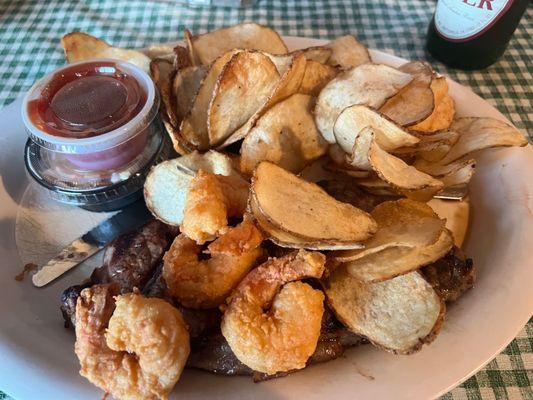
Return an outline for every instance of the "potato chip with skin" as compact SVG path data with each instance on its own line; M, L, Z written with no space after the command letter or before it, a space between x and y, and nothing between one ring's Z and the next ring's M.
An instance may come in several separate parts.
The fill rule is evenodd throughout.
M285 54L288 50L285 44L277 32L268 27L254 23L244 23L216 30L200 35L187 35L186 41L197 64L209 64L223 54L233 49L244 49L264 51L273 54Z
M193 104L202 82L206 75L207 71L206 66L190 66L177 70L173 83L173 91L176 102L176 118L181 122L187 115Z
M327 83L337 75L338 71L336 68L311 60L307 60L304 76L299 89L298 90L299 93L308 94L316 97Z
M367 283L359 281L350 275L345 268L341 266L334 271L323 283L327 301L337 317L349 330L368 339L373 345L395 354L411 354L419 350L423 344L427 344L433 341L440 330L444 319L445 309L445 304L432 287L418 271L414 272L381 282L373 283Z
M363 105L352 105L344 109L339 115L335 122L333 130L337 144L348 154L353 154L356 139L360 133L365 128L371 128L375 135L376 142L386 151L390 151L405 146L411 146L418 143L420 139L404 130L375 110Z
M67 62L72 63L87 60L93 58L111 58L118 59L129 62L139 67L149 74L150 70L150 58L139 51L130 49L124 49L112 46L102 40L82 32L73 32L63 36L61 40L61 44L64 50Z
M332 49L324 46L313 46L315 47L310 47L294 51L289 54L293 55L297 53L301 53L305 56L307 61L312 61L320 63L325 64L330 57L332 53Z
M388 66L380 64L362 64L339 74L324 87L318 97L315 112L315 118L318 128L326 140L330 143L335 143L333 128L338 116L345 108L355 104L365 105L374 108L379 108L389 98L394 95L402 88L412 81L413 76Z
M403 65L398 69L404 72L412 74L414 77L413 81L403 88L395 95L387 100L386 103L378 110L383 114L401 126L406 126L415 124L422 121L432 113L435 107L433 92L430 87L434 73L429 65L423 62L412 62Z
M407 199L402 199L394 201L387 201L377 205L370 214L378 224L378 231L370 238L364 242L364 249L360 250L336 252L333 256L338 262L347 262L357 260L390 247L406 247L412 249L420 248L433 244L438 240L445 228L445 222L433 211L431 207L423 203Z
M417 247L401 246L389 246L379 250L370 253L356 260L346 262L344 265L350 275L362 282L378 282L388 280L409 273L434 262L443 257L451 250L454 244L454 240L452 234L445 228L435 243L424 246Z
M325 251L326 250L347 250L361 248L362 244L357 241L349 242L345 242L318 240L318 241L301 238L283 230L271 223L265 215L261 211L257 204L256 197L252 194L249 198L249 208L253 215L259 227L268 238L272 242L281 247L287 248L302 249Z
M356 40L354 36L350 35L345 35L335 39L326 45L326 47L331 49L332 53L327 62L330 66L339 67L345 69L357 66L362 64L371 62L371 58L367 48L362 44Z
M238 129L231 134L218 148L223 148L246 137L258 119L269 109L274 105L295 93L297 93L305 73L306 61L305 57L300 53L293 56L278 56L268 55L276 66L280 75L279 79L273 90L265 103Z
M181 123L180 128L180 133L187 141L195 146L199 150L207 150L209 147L209 139L207 125L208 110L218 77L223 68L238 50L234 50L224 54L215 61L210 67L206 75L200 85L198 92L188 113Z
M340 202L330 196L316 184L308 182L269 162L261 162L255 170L252 181L251 191L257 200L257 205L270 222L281 230L286 231L295 236L314 241L345 242L357 242L365 239L372 235L377 229L377 224L367 213L348 204Z
M445 77L441 76L433 79L430 86L434 97L434 108L432 113L425 119L413 125L409 125L409 129L419 132L433 132L449 128L455 115L455 104L452 98L448 94L448 86Z
M247 121L258 110L267 102L279 80L279 75L275 66L268 57L259 52L243 51L235 54L223 68L218 78L208 110L208 130L210 146L217 146L225 140Z
M450 129L457 131L460 135L458 140L452 147L449 152L439 163L444 165L450 163L476 151L496 147L519 146L527 145L527 140L520 131L504 122L491 118L462 117L455 120Z
M178 226L182 223L186 197L188 192L189 185L196 172L201 169L207 172L227 176L233 176L239 179L243 179L235 170L231 159L227 155L211 150L204 154L194 152L178 158L165 161L153 167L147 176L144 186L144 196L147 207L156 218L171 226Z
M374 133L369 129L361 132L361 135L373 136L370 140L370 145L368 149L368 160L373 170L377 175L381 179L392 186L396 190L411 198L418 200L429 200L436 193L443 188L443 183L429 175L418 170L414 167L407 164L399 158L392 155L383 150L376 142Z
M243 141L240 151L240 169L245 174L251 174L257 165L262 161L270 161L289 171L297 173L304 169L307 165L327 152L327 144L318 131L315 125L313 116L311 112L314 105L314 99L308 95L300 94L294 94L271 108L259 119Z

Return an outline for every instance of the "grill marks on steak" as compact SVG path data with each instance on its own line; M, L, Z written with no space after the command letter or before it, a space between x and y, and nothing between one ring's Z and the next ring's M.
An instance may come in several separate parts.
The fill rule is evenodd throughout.
M169 248L173 239L178 233L175 228L169 226L157 220L153 220L137 230L118 236L106 249L104 255L104 262L102 266L94 270L89 279L81 284L70 287L61 294L61 310L67 327L75 324L75 308L77 299L84 288L101 283L116 283L120 289L120 293L129 293L135 288L142 289L153 275L156 268L160 264L165 251Z
M426 279L446 302L455 301L465 292L473 287L476 277L477 272L472 260L466 257L460 248L455 246L447 255L433 263L421 269L421 271Z

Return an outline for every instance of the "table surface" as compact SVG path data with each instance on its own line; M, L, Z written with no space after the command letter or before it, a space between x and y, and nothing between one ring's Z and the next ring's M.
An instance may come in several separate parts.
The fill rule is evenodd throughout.
M407 59L429 59L424 50L426 30L435 6L435 0L368 0L350 1L336 0L322 1L302 0L256 1L254 6L243 8L213 7L189 8L170 1L103 0L99 1L27 0L0 0L0 108L10 103L30 87L36 79L64 63L64 57L58 41L63 34L78 30L100 37L117 46L130 47L143 47L153 43L180 40L185 26L196 33L245 21L253 21L271 26L283 35L330 38L349 33L354 35L369 47L388 52ZM531 139L533 118L532 63L533 8L530 4L505 54L497 63L483 71L467 72L450 69L429 57L430 63L440 72L447 74L460 83L467 86L497 108ZM533 380L533 318L502 353L475 375L442 397L442 399L533 399L531 384ZM10 398L0 392L0 399Z

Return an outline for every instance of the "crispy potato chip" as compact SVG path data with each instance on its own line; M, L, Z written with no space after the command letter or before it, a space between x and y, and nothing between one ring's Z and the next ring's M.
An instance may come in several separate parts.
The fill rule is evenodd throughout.
M311 60L307 60L305 71L300 87L298 90L299 93L308 94L316 97L327 83L337 75L338 71L336 68Z
M192 36L188 34L187 43L193 55L195 62L201 64L209 64L223 54L233 49L247 49L264 51L273 54L285 54L288 50L285 44L277 32L268 27L254 23L244 23L212 31L204 34Z
M305 56L307 61L312 61L320 63L325 64L330 57L332 53L332 49L324 46L314 46L316 47L311 47L294 51L288 54L293 55L297 53L301 53Z
M454 244L453 235L445 228L435 243L424 246L411 247L407 246L389 246L375 252L372 252L356 260L350 261L344 264L349 274L358 280L364 282L378 282L391 279L411 272L440 259L450 251Z
M172 50L175 56L174 59L175 63L174 64L176 70L178 70L193 66L193 62L190 57L190 55L186 47L180 46L182 45L177 45Z
M431 286L419 272L414 272L381 282L373 283L365 283L359 281L350 275L344 267L338 267L324 282L326 297L330 306L340 321L353 332L369 339L371 343L380 348L396 354L410 354L419 350L423 344L432 342L440 330L445 315L445 304Z
M224 67L238 50L234 50L224 54L215 61L210 67L205 77L202 81L200 87L187 116L183 120L180 126L180 133L186 140L200 150L207 150L209 147L209 139L207 127L207 122L208 110L213 94L218 77Z
M377 228L375 221L366 213L348 204L337 201L315 184L305 181L269 162L261 162L254 172L251 190L263 215L275 226L296 236L313 241L348 242L353 243L367 238L375 232Z
M448 94L448 86L446 80L446 78L441 76L433 79L430 86L433 93L435 106L432 113L425 119L419 122L414 125L410 125L410 129L420 132L432 132L449 128L455 115L455 104L452 98Z
M177 226L181 224L183 220L183 213L189 185L195 173L200 169L212 173L222 175L239 177L238 173L234 170L230 157L212 150L204 154L196 152L174 159L163 162L153 167L147 177L144 186L144 196L146 204L148 208L156 218L170 225Z
M190 110L193 104L203 79L205 78L207 71L206 66L190 66L180 69L178 69L174 78L173 87L174 96L176 100L176 118L181 122L186 116Z
M357 241L351 242L340 242L332 241L332 242L324 240L316 241L301 238L285 231L274 225L263 215L257 204L256 198L253 194L249 199L249 207L255 218L259 227L266 235L270 241L281 247L288 248L315 250L346 250L360 248L362 247L361 243Z
M327 144L318 131L315 125L313 116L311 112L314 105L314 98L303 94L295 94L274 106L261 117L243 141L240 151L241 156L240 170L246 174L251 174L257 165L262 161L270 161L289 171L297 173L304 169L307 164L320 157L327 151Z
M515 146L524 146L528 143L526 138L514 127L496 119L490 118L463 117L458 119L453 122L451 129L457 131L460 135L458 140L443 159L439 161L439 164L447 164L459 159L464 156L476 151L494 147Z
M327 62L329 65L345 69L357 66L362 64L371 62L371 58L367 48L359 42L351 35L346 35L335 39L326 45L326 47L331 49L332 53Z
M346 262L357 260L390 247L404 247L412 249L419 249L435 243L439 238L445 228L445 221L440 219L430 206L423 203L407 199L401 199L396 201L387 201L376 206L370 214L378 224L378 230L375 235L364 242L364 249L360 250L335 252L334 257L337 261Z
M391 67L379 64L363 64L341 73L328 83L319 94L315 111L315 118L317 126L324 137L329 143L335 143L335 137L333 131L333 127L338 116L346 107L356 104L366 105L373 108L379 108L389 98L394 95L402 88L412 81L413 76L397 70Z
M434 96L430 86L432 81L433 72L430 66L424 62L417 61L405 64L398 69L402 71L414 75L413 81L403 88L395 95L387 100L386 103L378 110L383 114L401 126L406 126L415 124L424 120L432 113L435 107Z
M279 75L275 66L268 57L259 52L249 51L243 51L234 55L224 67L219 75L208 111L208 126L209 142L212 147L220 144L247 121L258 110L264 105L279 81Z
M429 175L418 170L414 167L407 164L399 158L392 155L383 150L376 142L374 132L369 129L364 129L360 135L372 136L368 150L368 160L373 170L379 178L391 185L394 189L415 200L427 200L443 188L443 183Z
M418 143L420 139L402 129L375 110L363 105L353 105L344 109L339 115L334 125L334 133L337 144L347 153L353 155L356 138L364 128L371 128L375 135L375 139L379 146L386 151L390 151L403 146L409 146Z
M366 177L356 179L356 184L368 193L380 196L398 196L398 192L393 189L391 185L381 179L373 173L369 173L371 174Z
M250 131L260 116L277 103L297 92L300 87L302 81L305 73L306 61L304 54L299 53L293 56L276 56L268 55L276 66L280 74L280 78L267 100L241 127L234 132L218 147L223 148L244 138Z
M465 168L466 167L471 168L475 168L476 161L473 158L468 160L456 161L449 164L444 165L439 163L434 163L423 160L418 160L412 165L416 168L421 171L431 175L435 177L443 177L449 175Z
M150 64L150 72L153 80L161 96L160 110L159 111L165 128L170 138L176 152L181 155L189 153L193 150L192 146L180 135L178 128L179 120L175 112L175 98L171 89L172 81L175 72L174 67L172 62L161 59L154 59Z
M113 58L129 62L136 65L148 73L150 72L150 58L140 52L135 50L113 47L106 42L102 40L85 33L79 32L72 32L62 37L61 44L64 50L67 62L71 63L85 60L93 58Z
M155 44L157 45L152 45L147 48L143 53L147 55L151 60L158 59L163 59L170 62L174 63L175 54L174 51L174 47L169 45L159 44Z
M470 206L469 205L469 199L467 198L461 201L453 201L438 199L431 199L427 204L438 214L440 218L446 220L446 228L451 232L454 239L455 246L461 247L464 241L468 227Z

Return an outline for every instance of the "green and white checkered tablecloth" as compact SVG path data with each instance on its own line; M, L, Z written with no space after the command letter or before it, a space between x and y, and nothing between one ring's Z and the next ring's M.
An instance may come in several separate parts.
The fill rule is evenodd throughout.
M184 27L188 27L194 32L201 32L243 21L253 21L272 26L284 35L330 38L349 33L353 34L370 47L389 52L408 59L425 59L424 43L427 26L434 9L435 0L331 0L325 1L297 0L259 1L249 8L234 8L218 7L190 8L167 2L128 0L79 0L75 1L55 0L0 0L0 107L7 105L29 88L36 79L65 62L58 40L63 34L76 30L86 31L117 46L141 47L158 42L166 42L181 39ZM469 87L496 107L526 134L532 135L533 104L532 83L532 63L533 7L529 6L503 58L485 71L465 72L448 69L434 60L430 60L438 70L449 75L459 82ZM533 399L531 384L533 380L533 320L531 320L512 343L482 370L442 398L446 399ZM0 399L6 397L0 391Z

